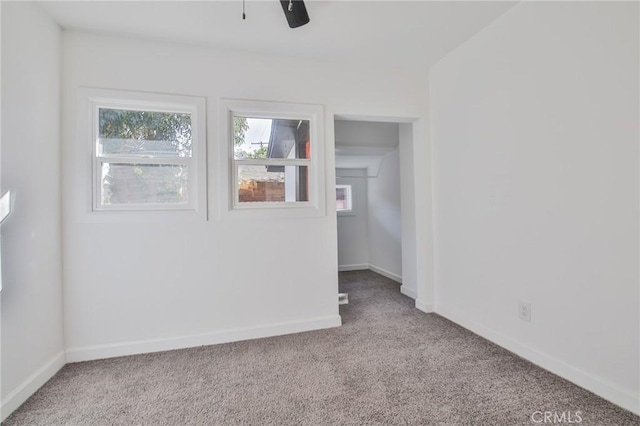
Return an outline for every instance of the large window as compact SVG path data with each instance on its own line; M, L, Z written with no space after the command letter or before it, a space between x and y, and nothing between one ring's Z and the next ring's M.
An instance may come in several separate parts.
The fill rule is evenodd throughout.
M322 109L316 106L228 100L223 102L223 117L229 124L223 138L226 142L226 152L223 158L228 158L228 178L227 184L229 199L229 211L269 210L283 212L290 209L305 210L318 210L320 205L320 164L322 139L318 124Z
M182 210L198 210L198 199L204 197L204 138L203 99L173 96L126 93L119 97L119 92L110 92L114 96L92 99L93 139L93 209L97 211Z

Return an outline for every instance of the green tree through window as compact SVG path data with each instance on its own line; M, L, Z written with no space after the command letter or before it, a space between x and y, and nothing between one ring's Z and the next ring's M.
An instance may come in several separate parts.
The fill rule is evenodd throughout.
M102 155L148 158L183 158L192 156L192 138L191 115L186 113L162 112L99 108L99 150ZM102 204L155 203L183 203L187 201L188 193L188 169L186 165L148 164L119 164L112 161L102 165Z

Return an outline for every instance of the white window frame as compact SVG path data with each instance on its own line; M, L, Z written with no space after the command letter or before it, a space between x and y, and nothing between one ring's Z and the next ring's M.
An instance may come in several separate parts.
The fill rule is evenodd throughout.
M350 184L336 184L336 190L339 188L343 188L347 190L347 197L348 203L347 203L350 208L341 210L338 210L337 205L337 199L336 202L336 213L340 216L351 216L356 214L355 209L355 205L353 195L353 186Z
M223 201L220 210L223 217L300 217L325 215L326 202L324 162L324 111L322 105L317 105L226 99L220 101L220 126L221 130L220 145L220 193ZM233 117L303 120L309 120L310 144L310 159L256 159L236 160L234 154L233 127ZM308 201L284 202L239 202L239 194L237 178L237 168L241 165L267 165L308 166Z
M154 212L169 214L195 214L206 217L206 105L205 98L186 96L99 89L85 89L82 94L88 102L90 110L90 128L91 182L91 211L96 214L143 214L147 216ZM151 158L123 155L98 155L99 108L162 112L188 113L191 117L192 147L191 157L161 157ZM102 205L101 201L102 179L101 163L169 165L187 165L189 174L188 181L189 194L187 203L149 203Z

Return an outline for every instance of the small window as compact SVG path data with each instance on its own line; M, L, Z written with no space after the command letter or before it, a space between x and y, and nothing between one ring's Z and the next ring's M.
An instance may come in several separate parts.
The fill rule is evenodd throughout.
M204 131L197 126L203 126L202 112L202 101L183 97L159 95L163 100L171 99L171 103L150 101L150 95L140 93L138 98L130 93L121 99L93 99L94 141L93 154L93 208L98 211L178 210L198 210L198 197L203 198L204 148Z
M222 137L226 142L221 158L227 161L220 167L226 183L223 187L229 201L226 211L237 217L280 217L313 216L325 214L324 190L323 155L323 113L322 106L239 100L221 100L221 119L229 122L222 130Z
M309 186L309 170L311 166L310 154L311 148L309 120L297 119L252 117L233 115L233 142L235 177L235 203L241 205L252 203L304 203L310 201Z
M337 212L352 212L353 210L352 189L351 185L336 185L336 208Z

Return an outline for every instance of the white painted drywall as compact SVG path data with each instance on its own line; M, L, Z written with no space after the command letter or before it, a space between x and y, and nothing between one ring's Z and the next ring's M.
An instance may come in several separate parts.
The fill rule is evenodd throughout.
M60 143L60 76L61 30L35 3L2 2L2 187L0 192L10 189L16 193L13 213L2 226L2 313L1 334L2 414L3 418L9 414L64 364L62 308Z
M262 335L288 331L330 326L339 321L337 299L337 245L334 191L327 192L327 215L318 218L223 221L218 216L220 186L219 129L218 99L224 97L322 104L325 108L326 159L325 187L332 188L335 182L334 159L334 114L416 118L419 127L424 129L427 107L424 84L425 69L373 69L328 63L305 61L222 50L96 36L65 31L63 63L64 146L63 161L65 316L67 354L69 361L207 343L256 335L257 330L266 330ZM163 223L109 223L88 215L87 167L90 161L79 154L90 138L77 134L77 120L88 112L78 110L78 88L84 86L202 96L207 98L208 136L209 221L174 221Z
M359 147L363 148L376 147L396 148L398 144L398 123L346 120L335 120L335 133L336 147Z
M556 3L522 2L430 69L431 116L434 176L437 311L634 412L640 411L639 330L638 168L639 60L638 3L578 2ZM531 324L518 319L518 300L532 303Z
M401 241L402 261L401 265L402 275L402 284L401 291L405 294L417 299L417 280L416 223L416 218L414 214L415 208L415 190L413 145L413 124L403 123L399 125L398 139L399 137L398 152L399 162L401 166L399 172L400 176L401 228ZM423 189L432 187L429 179L422 185Z
M400 165L398 149L397 148L384 156L377 177L369 179L367 189L368 213L369 261L371 268L397 280L401 280L402 274L402 245L400 183ZM399 133L395 132L395 140L397 141Z
M113 1L87 2L43 1L44 7L65 27L89 32L98 31L103 34L123 34L151 40L165 40L194 45L225 46L231 49L274 55L287 55L315 60L321 58L335 62L335 66L348 66L355 61L366 62L371 70L390 64L398 64L399 68L415 68L417 64L432 64L510 8L516 2L510 1L476 2L406 2L399 5L392 1L371 1L366 3L343 1L334 2L312 1L306 7L313 21L311 25L292 34L287 25L282 25L282 12L270 1L254 1L247 5L247 20L241 20L236 1L157 1L151 2Z
M338 264L339 270L348 270L367 269L369 264L368 212L367 203L367 180L365 170L359 169L353 169L346 171L342 169L336 169L336 175L341 176L353 172L360 172L361 177L347 177L343 178L337 177L336 184L342 184L351 185L352 189L353 205L353 212L345 215L338 213L337 218L338 246Z
M0 422L4 419L3 415L2 400L2 374L1 369L2 355L1 332L2 317L1 312L1 300L2 296L1 292L2 286L2 261L1 263L2 256L1 225L0 228ZM2 98L2 87L1 83L2 79L2 71L1 73L2 65L1 45L2 35L2 7L0 4L0 99ZM2 164L1 160L2 156L2 152L1 148L2 144L2 108L1 106L2 102L0 101L0 190L2 187L1 182L2 172L1 174Z

